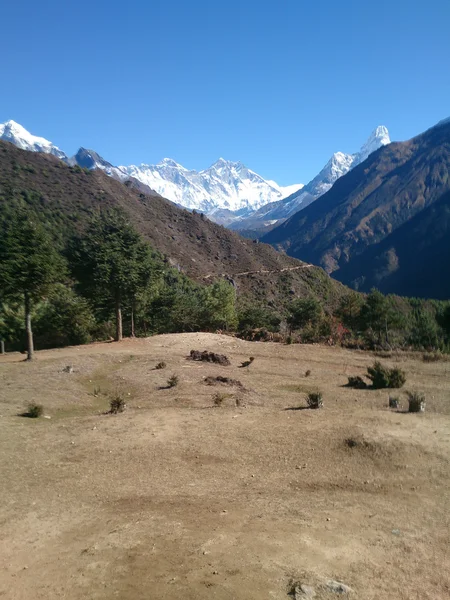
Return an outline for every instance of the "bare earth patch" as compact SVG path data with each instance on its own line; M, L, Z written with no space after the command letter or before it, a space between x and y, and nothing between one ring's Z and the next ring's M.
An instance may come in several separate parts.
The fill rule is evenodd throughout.
M344 597L366 600L440 600L449 597L450 362L423 362L421 354L405 356L401 363L408 379L404 389L424 391L427 401L425 414L410 414L388 409L389 391L344 388L349 376L363 375L374 359L370 354L325 347L253 343L213 334L182 334L41 352L30 365L18 353L0 358L0 539L0 598L11 600L100 600L289 599L313 588L316 600ZM211 387L204 384L207 377L239 379L246 390L244 406L223 405L212 410ZM192 347L228 356L231 366L185 360ZM323 410L284 410L306 406L305 394L318 389L323 393ZM118 392L126 399L127 409L119 415L107 415L110 397ZM25 419L18 416L30 401L43 405L45 418ZM180 383L172 389L162 389L171 373L177 374ZM251 355L256 359L248 370L237 367ZM403 408L407 407L405 392L397 390ZM167 363L166 369L153 370L159 361ZM343 583L350 591L332 590ZM395 367L388 357L382 362Z

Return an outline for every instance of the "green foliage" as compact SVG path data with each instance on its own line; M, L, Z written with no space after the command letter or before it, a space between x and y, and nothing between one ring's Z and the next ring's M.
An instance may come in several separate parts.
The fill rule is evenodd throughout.
M238 321L236 311L236 296L234 287L223 279L207 287L203 288L202 301L203 308L202 321L202 326L207 329L213 329L232 330L236 328Z
M418 412L424 412L425 410L426 399L424 394L420 392L416 391L410 392L408 390L407 395L409 406L409 412L417 413Z
M179 383L179 377L175 374L174 374L168 379L167 384L167 385L169 388L176 387Z
M238 330L243 331L262 328L274 332L278 330L282 318L266 306L256 305L254 306L245 306L238 311Z
M3 298L13 300L27 296L32 301L36 301L45 293L54 282L61 280L64 274L64 264L62 259L55 248L53 240L32 212L25 210L17 210L6 220L0 222L0 293Z
M368 367L368 377L372 382L372 386L374 389L395 388L399 388L403 386L406 380L405 372L398 368L391 369L383 365L378 361L376 361L372 367Z
M117 393L111 398L110 403L110 411L108 411L112 414L116 414L124 412L126 408L126 404L125 399L120 393Z
M287 319L287 322L291 330L304 328L309 325L312 326L317 325L323 312L320 304L316 298L307 298L305 299L297 299L289 306L289 315Z
M35 317L35 335L40 347L49 347L84 344L90 342L96 325L94 316L88 302L83 298L77 295L72 289L61 284L57 284L46 299L37 307Z
M128 300L132 302L136 300L137 293L147 285L151 278L154 264L149 246L141 240L139 235L121 212L116 209L112 209L93 216L84 235L73 239L69 252L72 271L78 281L82 293L98 303L102 301L107 304L114 304L116 312L116 339L120 339L122 334L122 325L120 311L124 302Z
M38 418L43 415L44 409L43 405L38 404L34 402L30 402L28 405L27 410L24 414L24 416L31 418Z
M306 397L307 404L309 408L314 409L318 409L323 407L323 396L321 392L320 391L316 391L314 392L309 392Z

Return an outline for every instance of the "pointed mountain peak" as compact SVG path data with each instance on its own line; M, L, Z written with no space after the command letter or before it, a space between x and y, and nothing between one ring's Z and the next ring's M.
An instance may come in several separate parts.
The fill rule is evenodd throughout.
M160 166L165 166L179 168L184 168L174 160L170 158L163 158L161 162L157 165Z
M64 152L44 138L35 136L33 135L22 126L13 120L10 120L0 125L0 138L11 143L24 150L40 152L52 154L60 158L67 158Z
M379 148L383 146L391 143L391 142L388 130L385 126L381 125L375 128L365 143L361 148L357 156L358 162L362 162L372 153Z

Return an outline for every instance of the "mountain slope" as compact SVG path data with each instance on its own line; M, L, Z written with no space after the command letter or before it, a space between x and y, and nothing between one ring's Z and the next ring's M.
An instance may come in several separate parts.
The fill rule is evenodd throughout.
M364 252L370 246L380 242L393 232L436 201L450 189L450 123L443 123L406 142L394 143L379 149L351 171L337 181L329 191L312 204L266 235L264 241L287 250L289 254L322 266L329 272L336 272ZM356 270L350 277L355 278Z
M339 280L361 291L369 291L375 286L384 293L391 293L415 297L426 297L438 299L450 299L450 280L448 269L450 262L450 190L432 204L401 226L379 243L368 247L361 255L357 256L335 273Z
M98 208L116 206L125 211L138 230L152 245L167 257L168 262L199 281L207 282L216 277L225 277L234 281L238 295L277 306L283 305L297 296L316 295L331 305L348 290L343 285L327 276L322 269L310 266L276 251L268 245L251 242L197 214L178 208L175 204L156 195L143 194L131 180L124 184L108 176L100 170L88 171L68 165L52 156L20 150L10 144L0 142L0 211L6 211L13 203L25 202L35 207L58 225L62 235L66 236L83 227L89 214Z
M273 228L274 224L278 221L287 219L298 211L302 210L330 189L337 180L363 161L375 150L390 143L389 133L386 127L378 126L358 152L351 155L340 152L336 152L313 180L281 201L267 204L248 217L235 222L230 227L235 230L259 230L263 232Z

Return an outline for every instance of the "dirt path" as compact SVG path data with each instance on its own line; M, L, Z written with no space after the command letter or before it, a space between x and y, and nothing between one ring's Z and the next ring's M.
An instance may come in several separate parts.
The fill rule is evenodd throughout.
M271 274L280 273L288 271L293 271L301 269L311 268L315 266L311 264L305 264L300 266L292 267L286 267L281 269L271 270L259 270L242 272L231 275L225 273L213 274L209 274L203 277L203 279L208 279L212 277L225 277L233 279L237 277L249 275L260 274Z

